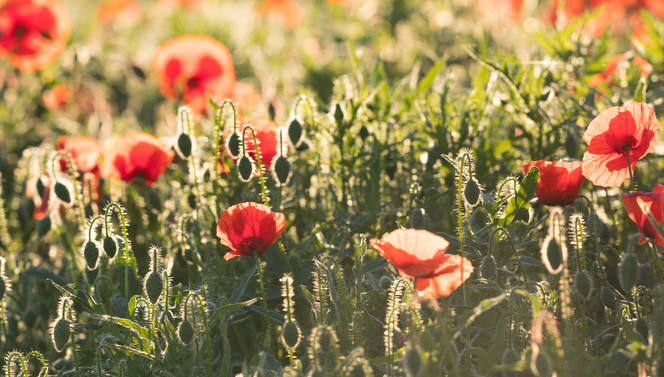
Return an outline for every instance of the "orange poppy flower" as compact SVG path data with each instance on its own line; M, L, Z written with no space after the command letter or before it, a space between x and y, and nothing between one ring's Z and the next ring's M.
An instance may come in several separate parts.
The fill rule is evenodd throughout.
M64 50L71 27L68 13L63 4L56 0L11 0L2 2L0 13L0 54L8 56L10 63L22 71L29 72L42 69L53 63Z
M63 150L71 155L78 171L83 172L91 173L97 178L101 177L100 160L103 155L103 147L99 141L93 137L88 136L71 138L62 135L58 140L58 150ZM62 158L60 162L62 171L68 171L66 159Z
M654 238L655 242L664 247L664 238L657 228L650 220L648 213L661 225L663 225L663 209L662 196L664 193L664 186L658 184L654 192L635 192L623 194L622 198L629 217L633 221L638 225L640 233L649 238Z
M653 109L644 103L632 103L622 107L612 107L599 114L589 125L583 137L584 141L588 144L588 148L583 157L582 170L583 175L594 184L600 186L620 186L629 174L629 169L635 170L636 162L652 151L658 143L657 131L661 127ZM628 167L628 156L632 166Z
M98 3L97 12L97 16L103 23L110 24L119 18L123 21L132 24L140 19L142 10L139 4L134 0L103 0Z
M232 206L225 210L220 217L217 229L217 235L220 239L221 243L232 250L224 255L225 261L239 256L252 257L255 251L260 255L266 252L272 244L274 244L284 231L286 223L284 214L272 212L269 207L259 203L247 202Z
M470 275L473 271L473 266L469 260L458 255L450 254L444 254L450 243L443 238L425 230L413 229L398 229L379 239L371 239L370 243L377 251L398 269L402 277L416 279L416 289L422 297L434 299L441 297L446 297L453 293Z
M43 93L42 98L42 102L45 107L50 110L55 110L64 108L71 98L71 90L69 86L65 84L59 84L54 86L49 90Z
M159 80L162 94L169 99L176 100L180 99L191 108L194 113L201 114L208 104L208 94L218 101L231 95L236 78L231 53L225 45L211 37L202 35L184 35L169 40L162 44L155 53L152 62L153 68Z
M203 0L158 0L161 5L172 7L180 6L186 8L193 8L202 4Z
M157 139L153 136L142 132L138 132L131 135L120 137L116 141L108 159L107 168L109 170L108 175L114 176L127 182L137 177L145 179L146 183L150 185L164 172L174 157L175 153L172 149L167 148Z
M565 206L573 203L577 196L584 179L582 172L581 161L548 161L536 160L522 166L525 174L534 166L539 169L539 179L535 191L536 196L542 204L549 206Z
M626 54L619 54L612 58L603 72L593 75L588 83L589 87L594 88L603 83L612 84L614 83L612 77L620 71L618 69L621 64L628 64L628 58ZM640 69L642 77L649 76L653 69L652 65L642 58L637 56L631 62Z
M264 17L269 17L274 16L286 27L293 29L300 25L304 17L302 6L296 2L291 0L264 0L259 6L259 13Z
M266 172L271 167L272 161L278 153L278 126L273 122L261 116L254 116L256 115L243 118L241 125L250 125L254 129L259 146L259 150L261 155L261 164ZM247 130L245 135L246 149L248 155L257 163L255 148L251 131ZM226 129L224 133L224 139L227 139L231 133L231 129ZM241 132L243 127L238 126L238 132ZM288 141L284 140L284 143ZM223 155L222 162L223 164Z

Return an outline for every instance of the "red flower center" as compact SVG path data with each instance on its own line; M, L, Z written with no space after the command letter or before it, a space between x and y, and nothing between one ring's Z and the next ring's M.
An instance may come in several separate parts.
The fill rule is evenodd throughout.
M239 248L238 248L240 252L249 254L253 255L254 251L261 250L265 248L265 241L257 237L248 237L250 238L243 239L240 243Z
M625 154L630 150L636 147L638 143L637 139L633 136L629 136L625 141L622 147L620 153Z
M28 32L27 28L23 25L17 25L14 30L14 33L17 38L21 38L27 34Z

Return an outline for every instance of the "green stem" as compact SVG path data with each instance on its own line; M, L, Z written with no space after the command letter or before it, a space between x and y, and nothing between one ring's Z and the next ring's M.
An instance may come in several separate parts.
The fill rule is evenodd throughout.
M81 228L85 226L85 221L84 206L81 198L79 193L78 186L77 175L75 165L72 160L68 153L60 151L55 154L51 160L51 167L54 175L53 179L57 181L55 165L55 160L59 157L63 157L67 160L74 187L73 188L75 199L78 209L79 219Z
M265 180L263 172L260 151L255 131L251 125L245 125L243 129L242 136L243 155L246 155L245 133L247 129L251 130L252 135L254 144L257 166L261 188L265 205L270 208L269 200L265 184Z
M104 215L105 223L106 236L108 237L109 235L108 231L109 227L109 216L114 208L117 212L121 223L124 240L125 258L125 297L129 300L129 246L125 218L122 207L118 203L112 202L107 205L106 210Z
M517 251L510 234L507 229L499 225L492 233L490 237L489 255L492 255L493 247L493 243L495 235L498 231L502 231L510 245L516 257L521 274L524 282L528 281L521 261L519 253Z
M463 198L463 191L464 167L468 159L467 166L471 167L470 157L468 152L461 153L460 160L457 196L457 209L458 231L458 235L460 247L460 255L465 259L465 250L463 238L463 214L465 210L465 201ZM465 285L462 285L463 302L465 306L467 301L466 298ZM460 273L460 277L463 282L464 266L461 263ZM472 167L469 172L469 176L472 177Z
M259 277L260 288L262 296L265 315L267 327L266 334L266 339L269 335L271 324L269 314L268 306L264 286L263 277L263 273L259 257L258 256L258 252L254 249L254 256L257 264L257 268Z
M75 340L75 333L72 328L70 338L71 336L72 350L76 373L76 377L80 377L79 363L78 362L77 352ZM73 310L70 305L65 304L63 307L68 306L69 308L69 320L73 320L72 310Z
M636 188L634 178L634 174L632 170L630 156L630 149L627 147L625 147L624 150L626 154L627 162L627 166L629 174L630 182L630 192L635 192Z
M92 241L92 231L97 220L102 219L105 217L101 215L96 215L91 221L89 225L88 232L88 240L91 241Z
M210 337L208 322L207 313L203 301L199 295L193 292L190 292L190 296L192 296L196 298L199 304L199 308L202 314L205 334L206 334L206 344L208 351L208 375L212 377L212 353Z
M223 116L224 109L227 104L231 106L232 110L233 129L233 133L236 132L236 125L237 115L235 107L231 100L227 99L218 107L218 111L215 112L215 140L214 161L212 171L213 169L213 185L216 208L216 216L219 216L221 209L221 205L219 199L219 173L216 165L220 163L220 152L223 132L222 127ZM213 102L216 111L217 105Z

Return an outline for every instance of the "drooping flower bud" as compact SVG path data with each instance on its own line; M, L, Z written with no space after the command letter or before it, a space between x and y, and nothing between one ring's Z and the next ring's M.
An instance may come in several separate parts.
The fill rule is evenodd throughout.
M487 279L492 279L496 276L497 270L495 259L492 255L487 255L489 256L484 257L480 266L480 274L482 278Z
M52 223L50 217L51 216L46 215L45 217L38 221L36 225L38 237L42 237L47 233L50 231Z
M65 348L69 340L71 335L72 325L70 320L63 318L58 318L52 325L51 333L51 337L52 343L54 347L57 352L62 352Z
M238 170L241 180L245 182L249 181L253 175L255 171L255 166L251 159L247 155L240 157L238 164Z
M56 182L54 186L54 191L57 197L63 202L67 204L71 203L71 196L68 189L64 184L60 182Z
M163 292L164 288L164 283L163 279L161 275L158 271L152 271L148 275L144 281L144 291L149 300L152 304L156 304L161 296Z
M192 142L191 138L188 134L184 133L180 133L177 140L177 146L180 153L184 158L188 158L191 154L192 150Z
M178 336L181 342L186 345L190 343L193 339L195 334L195 330L192 323L189 320L185 319L178 325Z
M298 325L295 321L289 321L284 324L282 331L281 339L284 346L288 349L295 349L299 345L301 337L301 331Z
M476 179L472 178L466 182L463 193L466 201L470 206L474 206L478 204L481 192L481 189Z
M103 247L104 251L108 258L114 258L117 253L118 247L118 246L115 240L112 236L108 236L103 239Z
M621 287L628 293L635 284L637 280L638 274L638 262L636 257L634 253L629 252L624 255L618 269L618 276Z
M299 121L297 119L293 119L289 125L288 130L288 136L293 146L296 147L299 145L302 139L303 132L303 128Z
M573 281L574 287L585 302L590 298L592 291L592 281L588 272L584 271L578 271L575 276Z
M100 252L99 254L99 249L97 243L92 241L89 241L85 243L83 252L86 263L88 269L92 270L96 268L98 263Z
M604 306L605 306L609 309L613 310L617 308L616 302L615 295L609 287L605 286L601 288L600 295L600 299Z
M228 138L226 144L228 153L231 158L238 158L241 153L241 137L239 133L233 132Z
M280 155L274 160L272 170L275 180L280 187L287 184L290 178L291 174L291 164L288 159L284 155Z

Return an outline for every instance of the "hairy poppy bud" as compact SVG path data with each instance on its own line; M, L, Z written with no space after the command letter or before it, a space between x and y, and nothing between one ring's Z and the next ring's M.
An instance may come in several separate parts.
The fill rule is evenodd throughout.
M303 128L299 121L297 119L293 119L289 125L288 130L288 136L293 146L297 147L301 141L303 133Z
M649 264L645 263L643 264L639 264L637 276L637 280L636 285L643 286L644 286L648 288L652 288L652 281L650 273L650 268Z
M429 219L428 215L424 209L418 207L413 209L410 218L410 227L416 229L421 229L428 230L429 226Z
M87 267L91 270L96 268L98 261L100 253L99 254L99 249L96 243L92 241L88 241L85 245L83 251L84 257L86 261Z
M613 292L609 287L605 286L601 288L600 295L600 299L604 306L606 306L608 309L615 310L617 306L616 305L616 301L615 296Z
M552 236L547 243L545 239L545 244L542 251L542 257L545 265L550 273L558 273L560 268L562 264L562 250L556 238Z
M284 324L282 331L281 338L282 342L286 348L291 349L296 348L299 344L301 336L301 331L299 327L295 321L289 321Z
M188 158L191 154L192 148L192 141L189 135L185 133L181 133L178 137L177 144L179 150L181 154L184 158Z
M626 291L629 292L636 282L638 274L638 262L634 253L626 253L623 257L618 269L618 276L621 287Z
M51 222L50 215L49 217L48 215L43 218L37 222L36 226L38 235L38 237L42 237L43 236L50 231L51 227Z
M56 182L54 186L54 191L57 197L63 202L69 204L71 201L71 197L68 189L64 184L60 182Z
M585 302L589 299L592 292L592 283L591 279L589 275L586 271L578 271L575 276L573 282L574 286L576 290L580 295Z
M62 352L67 344L71 335L71 321L63 318L58 318L53 324L51 333L52 337L51 336L52 343L54 347L57 352Z
M637 333L641 335L647 344L649 337L649 327L647 321L643 318L639 318L634 322L634 327Z
M41 198L43 198L45 191L45 186L41 178L39 178L36 183L36 187L38 195Z
M195 330L192 324L189 320L185 319L178 325L178 336L181 342L186 345L192 341L195 334Z
M156 304L163 292L164 286L164 282L162 277L160 273L156 271L152 271L147 277L144 281L144 291L149 300L152 304Z
M232 158L236 158L240 156L241 152L241 137L239 133L233 131L227 140L227 149L229 154Z
M487 279L492 279L496 276L497 270L496 263L494 257L489 255L484 257L482 262L480 266L480 274L482 278Z
M410 347L406 352L404 359L404 369L407 377L419 377L422 371L422 359L419 350L415 347Z
M545 350L541 349L531 364L532 371L536 376L541 377L551 377L553 373L552 367L552 362Z
M95 293L96 297L99 301L103 303L107 302L110 298L112 294L112 288L107 284L109 284L106 280L102 279L100 279L95 282Z
M187 198L188 206L189 204L190 208L195 209L197 208L197 200L196 196L192 193L190 193Z
M358 134L360 138L364 141L369 136L369 132L368 128L364 125L362 125L359 130Z
M285 156L279 155L274 161L272 170L274 174L275 179L279 185L286 185L290 179L291 171L291 164Z
M476 179L472 178L466 182L463 192L465 200L470 206L474 206L478 204L481 192L481 189Z
M251 160L248 156L244 156L239 159L238 166L238 170L240 177L242 181L247 182L250 180L254 173L255 167Z
M129 301L119 294L115 294L110 297L110 304L113 311L116 315L122 317L126 317L128 313L129 305Z
M344 117L344 113L342 108L340 104L338 102L335 107L334 116L334 118L338 126L341 128Z
M118 248L118 246L114 238L110 236L108 236L103 239L103 248L105 253L108 257L112 259L116 255Z

